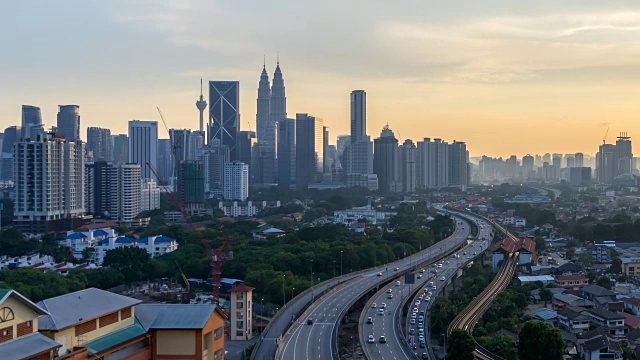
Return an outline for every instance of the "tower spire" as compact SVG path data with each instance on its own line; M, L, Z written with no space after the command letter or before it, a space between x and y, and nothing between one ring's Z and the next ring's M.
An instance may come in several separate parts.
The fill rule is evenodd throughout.
M263 57L263 69L266 69L266 54L264 54Z
M201 84L200 88L201 86L201 93L200 95L202 99L203 89L202 91L203 87L203 80L201 76L200 84L201 82L200 86Z
M279 51L277 51L277 64L279 67Z

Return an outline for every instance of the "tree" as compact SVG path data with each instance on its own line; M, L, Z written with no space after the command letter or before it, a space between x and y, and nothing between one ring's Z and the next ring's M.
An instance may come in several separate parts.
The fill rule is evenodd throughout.
M452 359L465 360L474 360L475 358L474 352L476 347L475 342L472 337L469 333L461 329L454 329L448 338L447 347L447 357Z
M546 287L541 289L539 294L542 301L543 299L544 303L545 308L552 299L553 293Z
M26 239L20 231L12 227L7 228L7 229L0 231L0 255L16 256L27 255L36 252L39 247L39 242L33 238Z
M596 284L597 285L607 289L611 290L613 286L612 281L606 276L601 276L601 277L597 279Z
M587 253L583 253L581 254L580 254L577 261L581 264L586 267L592 265L592 259L591 254Z
M543 322L534 320L530 320L525 323L520 332L519 337L519 350L520 360L561 360L565 350L565 343L558 329L552 328Z
M132 246L126 246L107 251L102 265L106 267L111 267L119 271L124 275L124 279L126 283L129 283L143 279L147 275L148 278L154 274L143 274L143 269L149 268L150 256L144 249Z
M544 250L546 249L546 243L544 239L544 238L538 236L534 239L536 246L536 251L539 253Z
M612 263L609 269L608 268L608 272L614 274L618 274L622 273L622 261L618 258L613 258L612 261Z

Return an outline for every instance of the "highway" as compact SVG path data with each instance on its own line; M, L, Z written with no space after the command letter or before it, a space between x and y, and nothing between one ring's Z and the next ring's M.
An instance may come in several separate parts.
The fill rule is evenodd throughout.
M337 287L317 300L309 308L289 329L285 335L276 355L277 359L334 359L337 354L337 326L344 313L349 309L352 304L363 296L371 289L383 283L398 277L401 273L450 251L464 243L470 232L469 225L462 221L457 221L454 233L448 238L421 252L395 262L361 274L357 277ZM307 324L310 318L313 324Z

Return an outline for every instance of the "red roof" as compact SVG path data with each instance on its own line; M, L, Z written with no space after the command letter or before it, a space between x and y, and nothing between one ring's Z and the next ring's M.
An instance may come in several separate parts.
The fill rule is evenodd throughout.
M622 312L619 314L625 317L625 325L635 329L640 328L640 318L631 314L625 313L626 312Z
M524 249L529 252L533 254L535 254L535 249L536 245L534 241L528 238L524 238L519 241L517 246L516 248L517 250Z
M252 291L255 289L253 288L243 284L241 284L229 290L229 292L247 292Z
M516 246L517 243L508 238L505 238L497 243L492 247L492 251L495 252L501 250L504 252L511 253L515 250Z
M109 228L116 227L118 226L118 223L111 221L105 221L107 222L100 223L96 223L84 225L83 224L82 228L86 228L88 230L93 230Z

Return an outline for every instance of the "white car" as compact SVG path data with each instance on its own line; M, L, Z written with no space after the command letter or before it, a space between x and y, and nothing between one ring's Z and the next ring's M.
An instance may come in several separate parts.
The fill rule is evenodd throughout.
M440 281L445 281L445 277L444 276L440 278Z
M378 309L377 314L380 315L384 315L384 309Z
M386 293L392 293L392 289L390 288L388 289L387 289Z
M375 343L375 339L373 335L369 335L368 339L368 343Z
M411 318L412 319L416 319L417 317L417 313L412 313Z
M387 305L385 304L387 303L381 303L380 307L381 309L385 309Z
M374 302L373 304L372 302L371 308L377 308L377 304Z

